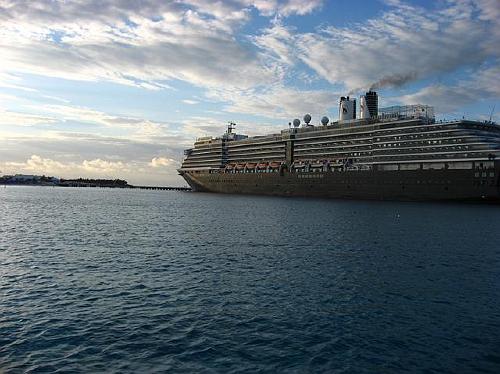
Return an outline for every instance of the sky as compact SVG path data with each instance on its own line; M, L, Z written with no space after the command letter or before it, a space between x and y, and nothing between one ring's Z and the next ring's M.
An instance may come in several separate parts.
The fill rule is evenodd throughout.
M338 98L343 95L359 96L372 86L377 88L380 106L422 103L434 106L438 118L488 119L494 107L493 120L500 122L500 0L191 0L0 0L0 174L41 174L61 177L120 178L140 185L185 185L176 170L182 161L184 149L191 147L197 137L222 135L229 121L237 122L237 132L252 135L276 132L288 127L288 123L309 113L316 124L324 114L334 121L338 116Z

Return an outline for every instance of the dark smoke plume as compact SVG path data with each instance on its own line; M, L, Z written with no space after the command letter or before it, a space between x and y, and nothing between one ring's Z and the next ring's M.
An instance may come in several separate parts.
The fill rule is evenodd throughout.
M411 72L407 74L395 74L386 76L382 78L378 81L374 83L370 86L369 90L373 90L382 88L387 87L398 87L402 86L407 83L416 79L418 75L414 72Z

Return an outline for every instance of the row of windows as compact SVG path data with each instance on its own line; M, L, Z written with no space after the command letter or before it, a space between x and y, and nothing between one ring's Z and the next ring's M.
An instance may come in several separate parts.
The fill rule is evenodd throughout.
M233 170L235 169L231 170L224 171L224 173L235 174L245 174L264 173L277 173L280 171L277 169L256 169L258 170L252 169L241 169Z
M474 176L476 177L474 178L478 178L480 177L485 178L489 176L490 178L494 178L495 177L495 173L493 172L488 172L490 173L484 172L475 172Z
M186 158L185 161L190 160L194 161L203 160L210 160L219 159L222 157L222 153L218 153L220 154L201 155L195 155L193 156L191 155Z
M297 178L302 179L319 179L324 178L324 174L299 174L298 173Z
M422 170L469 170L473 168L473 162L451 162L449 163L426 163L404 164L390 164L378 165L378 171L397 171ZM319 168L313 168L308 165L304 167L295 167L290 170L292 171L297 170L298 173L307 173L304 175L313 175L317 173L321 173L330 171L334 172L343 171L361 171L372 170L372 166L368 165L361 165L346 167L339 165L325 165ZM235 174L236 173L277 173L280 171L276 168L270 169L236 169L224 171L222 170L215 170L209 172L211 173L217 173L222 172ZM476 172L475 177L486 177L495 178L495 172L493 171L488 172Z
M295 150L310 149L322 149L336 147L340 148L366 146L364 147L370 148L375 145L380 147L409 146L438 145L445 144L449 144L453 145L457 143L463 143L465 139L461 138L437 139L413 141L407 141L399 139L394 139L395 140L401 140L396 143L386 141L382 143L378 137L375 142L350 140L338 141L332 141L334 142L327 141L314 143L300 144L295 144ZM394 137L398 138L402 137Z
M242 152L234 153L232 152L228 153L228 157L231 158L240 158L248 156L253 156L262 154L263 155L267 155L271 154L278 155L284 155L284 149L279 149L281 150L257 150L250 152Z

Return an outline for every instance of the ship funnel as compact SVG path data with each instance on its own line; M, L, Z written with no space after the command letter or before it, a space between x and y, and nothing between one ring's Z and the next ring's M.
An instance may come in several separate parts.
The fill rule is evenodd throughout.
M377 118L378 114L378 97L377 92L369 90L371 91L366 92L365 97L367 107L369 112L370 118Z
M356 118L356 100L354 99L350 99L348 95L347 97L341 97L340 99L339 110L339 120L342 121L348 120L352 120Z
M370 114L368 108L368 106L366 100L366 96L364 95L363 94L360 98L360 118L362 119L366 119L370 118Z

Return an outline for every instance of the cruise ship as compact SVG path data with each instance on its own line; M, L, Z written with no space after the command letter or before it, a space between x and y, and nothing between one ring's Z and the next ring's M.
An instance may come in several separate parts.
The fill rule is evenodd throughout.
M196 140L193 148L185 150L185 158L178 172L195 191L241 194L254 194L388 200L500 201L500 126L490 121L455 120L451 121L436 121L433 107L425 105L398 106L379 109L377 92L369 91L359 99L359 113L356 112L356 98L340 97L339 120L334 122L323 116L319 125L311 125L311 115L305 115L303 123L297 118L279 133L250 137L235 133L233 122L229 125L225 134L219 137L203 137Z

